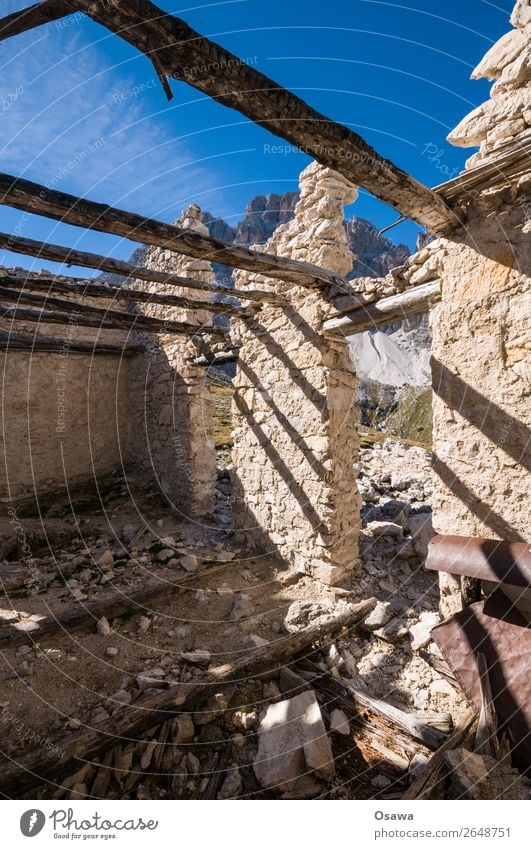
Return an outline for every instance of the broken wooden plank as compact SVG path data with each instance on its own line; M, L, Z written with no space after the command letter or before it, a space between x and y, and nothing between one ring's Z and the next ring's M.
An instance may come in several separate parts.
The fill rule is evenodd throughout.
M162 247L187 256L240 268L302 286L313 288L320 286L340 286L344 281L339 275L311 264L253 250L237 245L229 244L194 231L177 226L50 189L41 185L0 172L0 203L28 212L84 228L113 234L138 242Z
M20 321L41 324L59 324L65 326L94 327L101 330L118 329L139 333L141 332L164 333L193 336L206 332L210 335L226 338L228 333L224 328L207 326L194 325L186 323L153 318L138 314L106 310L101 310L83 305L76 302L65 301L65 308L69 312L60 312L47 309L45 303L41 309L28 307L8 306L0 303L0 320ZM0 293L0 298L6 299L7 296Z
M116 345L104 342L73 340L57 337L42 336L34 334L5 331L0 331L0 351L24 351L32 353L61 353L91 355L132 356L141 353L145 350L143 346L130 344Z
M99 618L104 616L109 619L120 616L132 608L143 608L145 604L186 591L193 582L210 576L227 569L230 563L223 563L211 567L201 572L192 573L176 572L174 580L153 580L143 585L140 589L114 593L108 598L93 602L81 602L78 606L70 608L63 612L35 619L22 620L0 630L0 646L4 649L23 644L31 644L55 633L63 631L69 633L93 627Z
M481 702L481 707L475 741L474 747L474 751L481 755L487 755L497 758L499 753L499 745L497 736L498 730L498 720L493 700L488 668L485 655L479 651L477 657L478 671L480 678Z
M477 196L485 189L509 185L514 181L529 173L531 158L531 129L528 129L525 133L502 144L496 151L496 157L471 169L463 171L460 175L433 188L434 192L438 194L448 203L453 204L457 202L466 203Z
M457 689L462 691L456 676L452 672L449 666L442 660L429 653L422 649L420 649L418 653L421 658L434 670Z
M119 275L127 279L139 280L207 292L253 301L283 304L287 303L286 298L278 293L255 289L243 290L192 279L172 273L168 273L141 266L136 266L128 262L92 253L4 233L0 233L0 248L16 253L76 266L96 269L105 272Z
M57 785L62 777L73 773L84 764L124 741L128 743L176 714L191 712L208 697L219 691L220 686L236 682L269 669L278 668L299 653L307 652L324 643L336 633L360 621L374 608L376 600L371 598L352 606L325 624L315 624L295 634L288 634L252 651L232 662L210 669L201 680L174 685L161 692L146 694L135 702L120 709L109 719L92 727L87 727L55 742L53 746L35 748L27 754L2 764L0 775L0 793L17 799L45 783Z
M356 133L328 118L311 107L300 98L217 44L195 31L182 20L166 13L148 0L121 0L120 4L94 4L92 0L71 0L72 5L127 41L151 59L154 54L167 75L183 81L212 97L218 102L241 113L272 133L288 141L320 163L341 173L355 185L361 185L378 198L437 234L447 234L460 222L441 197L379 154Z
M345 335L350 335L418 314L428 312L433 303L441 299L441 282L437 280L410 288L398 294L383 298L365 307L356 309L324 321L322 330L330 332L339 332Z
M378 750L380 759L384 750L397 754L399 748L402 768L407 768L408 762L419 750L419 744L429 751L437 749L446 738L445 733L419 720L417 715L408 713L386 702L374 698L367 693L357 688L344 678L335 678L311 662L303 661L299 668L311 674L304 676L315 690L332 699L347 713L359 730L355 736L356 741L363 748L368 744L372 749L377 737L379 743ZM396 736L400 730L400 739Z
M452 733L432 756L429 762L418 778L414 780L402 797L405 800L410 800L426 798L430 798L430 794L440 792L442 784L445 780L445 753L458 747L462 744L476 719L476 713L471 710L464 717Z
M52 296L55 291L82 297L106 298L110 300L117 299L124 301L165 305L192 311L197 310L241 318L251 317L253 313L247 309L208 300L196 300L177 295L166 295L153 292L137 290L128 286L119 286L100 283L90 280L63 276L27 274L4 274L0 273L0 287L9 287L26 294L29 290L47 291ZM51 302L48 296L46 301Z
M61 18L72 13L73 10L67 6L64 0L45 0L45 2L41 2L11 14L0 20L0 41L10 38L28 31L34 28Z
M191 362L195 365L208 367L228 363L234 363L238 361L240 348L233 348L229 350L217 352L209 352L193 358Z

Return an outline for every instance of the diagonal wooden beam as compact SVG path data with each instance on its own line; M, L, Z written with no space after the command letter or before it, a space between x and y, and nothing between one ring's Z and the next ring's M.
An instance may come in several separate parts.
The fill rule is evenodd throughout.
M182 20L164 12L149 0L122 0L118 3L102 3L94 4L93 0L69 0L70 4L127 41L151 59L154 55L166 75L187 83L225 105L238 111L272 133L285 139L322 164L338 171L356 185L361 185L377 197L436 234L446 235L459 224L457 217L440 196L379 154L356 133L319 113L301 99L217 44L196 32Z
M324 321L322 329L326 332L335 332L344 335L350 335L372 329L379 326L387 324L393 321L428 312L432 304L441 298L441 280L436 280L413 287L395 295L380 299L372 303L333 317Z
M105 355L132 356L145 351L144 346L127 344L117 345L100 342L93 342L45 336L27 333L20 333L9 331L0 331L0 351L4 352L17 351L25 351L33 353L43 352L48 353L61 353L91 355Z
M178 275L159 271L141 266L135 266L128 262L88 252L81 251L14 235L0 233L0 248L19 254L32 256L68 265L91 268L118 275L131 280L135 279L199 291L203 291L253 301L286 304L287 300L282 294L254 289L240 290L192 279Z
M37 3L20 11L15 12L0 20L0 41L20 34L42 25L61 18L72 13L73 10L67 4L64 0L47 0L44 2Z
M0 320L26 321L34 323L72 325L102 329L121 329L138 332L171 333L198 337L202 332L207 332L209 336L228 338L225 328L194 325L189 323L165 320L124 311L102 309L66 299L52 298L34 293L15 291L0 286L0 301L6 301L14 306L0 304ZM19 305L29 304L34 305L29 307Z
M166 295L137 290L127 286L118 286L100 283L91 280L62 276L25 273L10 273L4 274L0 269L0 288L10 287L15 291L25 292L29 290L46 291L48 295L60 292L80 297L102 298L152 304L158 304L188 310L196 310L242 318L251 318L253 313L245 308L230 306L226 304L209 301L201 301L173 295Z
M142 243L163 247L191 257L224 264L311 288L326 286L341 286L345 283L339 275L311 264L252 250L241 246L229 244L194 231L70 195L50 189L41 185L0 172L0 203L77 226L113 234Z

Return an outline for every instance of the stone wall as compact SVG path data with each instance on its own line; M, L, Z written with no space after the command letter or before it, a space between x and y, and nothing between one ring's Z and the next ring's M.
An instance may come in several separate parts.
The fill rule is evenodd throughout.
M472 78L495 80L490 93L490 98L466 116L450 134L448 140L456 146L470 147L479 145L480 149L467 162L467 170L495 158L503 147L519 136L531 133L531 48L531 6L529 0L517 0L510 21L513 28L494 44L473 71Z
M329 310L321 295L307 289L239 271L234 274L238 287L256 284L284 294L289 300L289 307L264 306L253 321L234 330L234 341L241 344L236 377L233 409L234 431L233 463L235 480L234 524L242 540L263 550L276 552L291 565L328 583L337 583L358 568L357 532L359 527L360 504L356 484L357 441L355 403L356 382L346 340L325 338L320 330ZM278 229L262 250L299 260L306 260L344 275L351 269L352 260L343 225L343 207L356 198L357 191L341 176L314 163L300 175L300 198L292 221Z
M128 422L127 371L129 360L113 356L88 356L83 354L27 353L20 350L0 354L0 367L3 385L0 421L3 438L3 451L0 466L0 498L3 512L9 507L28 504L31 510L36 510L35 500L43 510L49 495L65 489L72 494L80 487L95 489L104 476L120 468L128 450Z
M17 505L31 512L44 509L53 496L65 492L75 499L79 489L96 491L103 484L106 476L120 469L129 456L129 414L127 384L127 373L131 360L120 356L80 354L70 351L70 342L81 341L122 344L128 335L122 330L97 330L79 325L75 310L75 297L61 293L60 297L73 303L67 325L0 320L0 331L29 334L33 337L48 336L61 339L64 347L61 353L11 351L0 353L0 372L2 379L2 405L0 415L4 449L0 466L0 511ZM124 303L108 299L82 298L80 302L100 308L124 309ZM8 270L0 268L0 278ZM43 271L43 279L51 275Z
M163 333L139 335L146 348L145 353L137 356L129 377L130 404L134 411L131 432L132 471L156 483L172 507L184 517L198 518L211 512L216 472L216 458L214 446L214 393L203 368L190 365L186 360L196 352L190 337ZM162 248L149 248L143 261L145 267L209 282L214 278L210 262L191 259ZM198 325L198 331L211 325L211 314L206 310L191 310L154 304L135 304L146 315ZM208 303L211 294L164 284L137 281L135 287L158 294L184 295ZM194 205L187 210L177 224L207 234L207 229L200 221L201 211Z
M529 493L531 488L529 440L531 424L529 346L531 276L531 175L503 182L468 200L466 226L446 243L441 269L442 301L432 312L432 365L434 400L434 526L437 533L517 540L530 540ZM511 57L500 58L500 41L479 67L481 74L502 79L503 68L510 67ZM442 576L442 611L447 614L460 607L458 581L450 576ZM520 27L515 37L518 44L525 33L529 55L530 23L529 4L519 2L511 20ZM465 138L465 128L478 120L473 112L449 138ZM481 158L494 153L475 135L473 143L482 143ZM504 97L511 93L509 77L505 74ZM502 96L501 88L494 91L493 102ZM520 122L511 131L522 130Z

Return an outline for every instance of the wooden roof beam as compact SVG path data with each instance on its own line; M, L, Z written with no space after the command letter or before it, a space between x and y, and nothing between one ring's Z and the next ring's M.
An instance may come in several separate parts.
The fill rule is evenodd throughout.
M58 263L96 269L104 272L117 274L127 279L158 283L164 285L172 285L197 291L203 291L261 303L268 302L282 304L287 304L286 298L277 293L253 289L242 290L197 280L140 266L135 266L128 262L96 254L0 232L0 248L12 252L24 255L28 255Z
M73 225L116 235L139 242L162 247L187 256L240 268L297 285L312 288L326 286L342 286L344 282L341 276L312 264L256 251L237 245L229 244L194 231L70 195L50 189L41 185L0 172L0 203L34 214L40 215Z
M118 3L102 3L94 4L93 0L69 0L70 4L127 41L151 59L155 56L166 75L185 82L230 108L235 109L272 133L286 140L311 156L318 162L339 172L356 185L360 185L384 202L438 235L446 235L460 224L457 216L441 197L390 161L381 156L356 133L319 113L298 97L214 42L196 32L182 20L166 13L148 0L122 0Z
M45 2L38 3L0 19L0 41L2 41L58 19L70 14L74 11L64 0L45 0Z
M0 320L6 319L33 322L41 324L53 323L103 329L122 329L137 332L171 333L197 337L206 332L210 336L228 339L228 334L225 328L195 325L185 322L171 321L119 310L102 309L73 301L0 287L0 301L7 301L10 306L0 303ZM34 305L29 307L23 306L27 304Z
M415 315L428 312L432 304L441 298L441 284L440 279L409 288L397 294L376 301L366 306L355 309L333 317L324 321L323 326L323 331L351 335Z
M100 298L161 305L193 311L195 310L224 315L236 318L250 318L255 316L257 307L254 311L217 302L196 300L174 295L166 295L135 289L128 286L117 286L85 279L54 275L23 273L3 273L0 269L0 287L8 287L16 291L25 292L29 290L46 291L48 295L60 292L80 297Z
M0 352L23 351L31 353L64 353L66 349L69 354L132 356L144 352L144 346L127 344L121 345L116 345L103 342L93 342L52 337L33 334L8 331L0 331Z

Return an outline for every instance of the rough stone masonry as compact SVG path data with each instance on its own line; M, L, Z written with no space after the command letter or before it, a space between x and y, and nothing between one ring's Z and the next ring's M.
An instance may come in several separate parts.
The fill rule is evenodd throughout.
M443 299L430 316L433 337L432 364L434 399L434 528L439 533L506 539L510 541L530 541L529 507L530 475L530 420L529 314L531 285L531 174L503 182L468 199L467 224L446 243L440 266ZM481 145L480 152L467 162L467 169L497 157L501 144L513 143L528 134L531 121L531 7L528 0L518 0L510 20L515 28L492 47L472 75L496 80L489 100L465 118L449 136L449 141L462 146ZM460 608L458 580L443 575L441 604L444 615Z
M332 585L358 569L357 537L360 509L355 470L358 445L354 404L356 381L346 340L325 337L320 329L328 307L320 294L307 289L240 271L234 274L238 287L255 283L283 293L289 300L288 307L264 306L254 322L233 330L235 342L241 343L233 404L234 436L233 456L235 480L234 525L246 543L276 551L292 566ZM262 250L295 259L309 261L343 275L351 269L352 258L344 228L344 205L353 201L358 191L342 176L313 162L300 175L300 198L292 221L278 228Z

